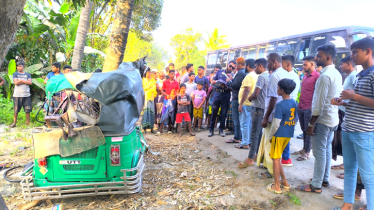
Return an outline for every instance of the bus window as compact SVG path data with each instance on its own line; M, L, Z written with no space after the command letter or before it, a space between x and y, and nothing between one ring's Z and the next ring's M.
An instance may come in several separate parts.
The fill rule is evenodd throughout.
M310 40L312 39L308 38L303 38L301 41L300 46L300 50L298 56L298 63L302 63L303 62L303 58L307 56L309 56L310 48Z
M218 52L217 61L216 63L219 64L221 64L222 58L222 57L224 53L225 52L222 51Z
M314 56L315 56L317 52L317 48L322 45L325 45L327 40L326 41L327 35L325 34L321 35L318 35L314 36L312 40L313 40L312 43L310 54Z
M248 48L250 49L249 50L248 55L246 59L252 58L250 59L256 59L257 47L256 46L252 46Z
M267 46L267 44L263 45L260 45L259 47L258 56L257 54L257 59L261 58L265 58L266 59L265 55L265 51Z
M339 32L335 32L329 33L329 34L328 38L327 43L332 44L337 48L347 48L346 39L347 41L347 31L337 31Z
M367 34L361 33L359 34L352 35L353 40L354 41L352 42L357 41L366 37L367 37ZM363 32L367 32L372 36L370 37L374 37L374 31L364 30L363 30L357 29L359 30L354 30L354 32L363 31Z
M248 59L249 48L244 48L242 51L242 57L246 59Z
M229 53L229 59L228 60L229 62L233 60L235 55L235 50L231 50Z
M231 50L229 56L229 61L235 60L240 57L241 49L236 49L238 50Z
M234 58L235 60L240 57L242 49L237 49L236 51L235 49L235 54Z
M281 55L287 54L291 55L295 55L297 47L298 40L296 38L295 40L281 41L278 42L277 49L276 51Z
M209 69L213 69L216 64L217 60L217 53L211 53L213 54L209 54L207 65L208 70Z
M274 43L269 43L266 48L265 53L265 58L271 53L275 52L276 46L276 42L272 42Z
M222 68L226 68L227 65L228 51L224 51L222 57L221 63L220 63Z

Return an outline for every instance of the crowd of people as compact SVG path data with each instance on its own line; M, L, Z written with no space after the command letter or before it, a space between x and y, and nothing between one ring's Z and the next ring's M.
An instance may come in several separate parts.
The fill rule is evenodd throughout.
M312 149L314 158L314 171L310 184L297 186L297 190L312 193L322 193L322 187L329 187L330 169L344 169L345 173L337 176L344 179L344 192L333 196L344 201L344 205L333 209L351 209L355 199L360 199L362 189L366 188L367 200L367 209L374 209L374 53L374 39L366 38L354 42L351 46L352 55L344 57L339 61L340 73L335 67L334 60L337 54L334 45L323 45L318 47L316 56L307 56L303 58L303 69L294 69L295 59L294 55L280 55L276 53L270 53L267 58L251 59L238 58L229 62L226 69L222 69L221 65L216 65L214 69L207 74L203 66L199 66L195 76L193 64L187 64L180 73L174 69L174 64L170 63L165 71L147 70L143 83L146 96L146 104L143 111L142 125L145 133L148 128L157 135L162 134L164 125L169 134L175 131L181 136L183 125L192 137L196 131L209 130L208 137L212 137L217 132L221 137L234 136L226 140L226 144L234 144L235 148L249 150L248 157L238 165L239 169L255 165L266 170L258 176L263 179L272 177L275 181L265 188L275 194L291 189L282 166L292 166L291 155L298 155L296 161L304 161L309 159ZM295 126L299 123L302 131L303 147L300 151L290 152L290 141L294 134ZM337 155L342 155L344 164L331 167L331 159L336 160ZM364 69L358 73L355 68L356 65L361 65ZM346 77L343 83L342 72Z
M344 192L335 194L335 198L344 199L344 205L333 209L352 209L353 201L361 198L362 189L366 189L367 209L374 209L374 56L374 39L364 38L351 44L351 55L342 58L339 62L340 71L347 76L343 81L342 75L335 67L336 48L332 45L323 45L318 47L316 56L307 56L303 58L303 69L294 69L295 57L291 55L268 54L267 58L251 59L238 58L229 62L225 70L219 64L208 74L203 66L199 66L196 75L193 64L188 64L178 72L172 62L165 70L160 71L147 69L143 79L143 88L145 92L145 103L142 113L142 127L146 133L149 129L158 136L165 130L170 134L177 131L181 137L183 128L191 135L206 129L210 138L218 131L219 136L234 135L226 140L226 144L234 144L235 148L249 150L248 156L238 165L239 169L256 165L266 171L258 176L263 179L270 178L275 180L265 188L271 192L278 193L289 190L291 186L287 181L283 166L292 166L291 155L298 155L297 161L308 160L312 149L314 158L314 171L310 184L297 186L297 190L312 193L322 193L323 187L329 187L330 169L344 169L344 173L337 177L344 179ZM26 113L26 123L30 123L30 114L32 110L30 93L31 75L24 71L25 63L17 62L17 71L12 75L15 87L13 95L14 109L14 122L9 127L16 127L18 113L23 109ZM290 141L294 134L295 126L299 123L302 131L303 147L300 151L290 152ZM74 70L66 64L61 71L61 64L55 61L52 65L52 70L45 79L46 84L51 77L61 74L66 74ZM342 155L344 164L331 167L331 159L336 160L337 155ZM357 73L355 65L361 65L363 70ZM4 80L0 77L0 85L4 85ZM99 68L96 72L102 72Z

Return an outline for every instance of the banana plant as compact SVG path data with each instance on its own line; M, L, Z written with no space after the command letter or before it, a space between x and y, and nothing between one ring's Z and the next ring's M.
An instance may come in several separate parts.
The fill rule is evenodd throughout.
M7 99L11 99L13 93L13 89L12 87L14 86L13 77L13 73L17 72L16 71L16 63L14 59L11 59L8 65L8 73L5 77L5 81L6 80L8 85L4 87L6 87L6 95Z

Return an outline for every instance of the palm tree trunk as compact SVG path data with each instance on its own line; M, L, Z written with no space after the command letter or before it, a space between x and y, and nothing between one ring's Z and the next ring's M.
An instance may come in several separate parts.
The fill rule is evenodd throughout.
M124 53L126 48L127 41L132 15L134 4L134 0L117 0L117 6L114 20L113 21L112 29L110 37L110 43L103 68L103 72L106 72L116 70L118 66L122 63L124 57Z
M0 67L10 47L13 43L18 27L19 29L19 24L23 15L23 9L25 5L26 0L3 0L1 1L0 12L0 18L1 16L0 25Z
M75 43L72 60L72 65L73 69L75 69L80 70L83 57L84 48L85 46L87 33L89 28L90 18L91 11L93 3L91 0L86 0L85 6L82 8L80 16L79 21Z

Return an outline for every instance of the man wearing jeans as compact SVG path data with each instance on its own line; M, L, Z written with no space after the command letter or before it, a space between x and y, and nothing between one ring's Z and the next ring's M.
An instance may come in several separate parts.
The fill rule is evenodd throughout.
M239 106L238 97L238 93L240 89L243 80L246 76L245 69L245 60L243 57L239 57L236 62L237 62L237 71L232 78L230 75L228 75L227 84L231 86L232 90L232 103L231 101L232 107L232 115L234 126L234 137L227 141L225 142L228 143L240 143L240 140L242 140L242 135L240 125L239 114L238 110ZM231 66L231 61L229 64L229 69ZM238 63L240 60L240 64Z
M345 113L345 117L342 126L342 134L343 158L345 175L344 176L344 205L340 208L338 207L333 209L352 210L355 196L357 177L357 171L358 169L366 191L367 205L368 210L374 210L374 120L374 52L374 40L369 38L365 38L352 43L351 48L352 53L351 57L356 65L362 65L363 69L357 76L354 88L354 90L350 89L344 90L339 98L331 101L334 105L341 105L346 106ZM343 99L351 100L347 103Z
M245 168L254 165L255 155L257 154L262 134L262 128L261 123L263 119L265 106L265 98L266 98L269 81L269 74L266 68L267 63L266 59L262 58L255 61L255 71L259 76L256 83L254 93L253 91L252 95L247 99L252 102L252 106L251 117L252 123L250 135L250 143L251 141L250 150L248 156L243 163L239 163L238 166L240 168Z
M243 79L238 98L239 100L239 107L238 109L239 113L240 125L242 136L242 143L238 145L235 146L236 148L241 149L249 149L251 143L250 140L250 130L252 125L251 118L252 104L248 99L248 98L254 91L256 82L258 77L256 73L254 71L254 59L247 59L245 62L247 72L248 72L247 76Z
M297 189L302 191L318 193L322 192L322 186L326 187L329 186L329 178L331 167L333 133L337 128L339 122L338 113L338 107L331 104L331 99L338 97L342 89L342 78L340 72L335 67L333 61L336 55L336 48L332 45L322 45L317 48L316 62L317 66L322 66L321 74L316 83L314 93L312 104L312 117L310 123L308 124L307 135L311 136L313 150L313 154L315 158L313 179L311 184L303 186L298 186Z
M305 75L301 86L301 90L298 107L298 113L300 124L301 129L303 132L303 149L299 151L292 153L294 155L301 155L296 159L299 161L307 160L309 158L309 154L311 150L311 137L308 135L306 133L312 114L311 106L316 82L320 75L315 69L316 63L313 56L307 56L303 58L303 69L306 74Z

